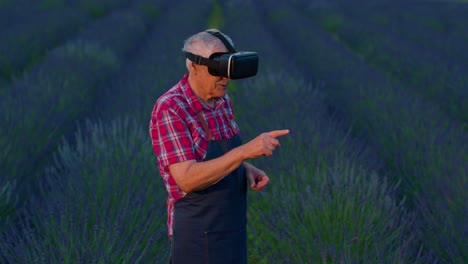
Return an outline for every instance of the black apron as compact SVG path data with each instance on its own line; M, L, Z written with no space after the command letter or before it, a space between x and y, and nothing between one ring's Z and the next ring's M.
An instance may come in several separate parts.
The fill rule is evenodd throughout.
M180 200L174 203L174 218L172 244L172 264L242 264L247 263L246 206L247 182L245 175L245 169L242 165L217 183L202 190L189 193ZM236 134L233 138L224 140L211 140L211 134L204 118L199 112L199 117L210 140L204 161L216 158L221 156L230 150L241 145L241 138Z

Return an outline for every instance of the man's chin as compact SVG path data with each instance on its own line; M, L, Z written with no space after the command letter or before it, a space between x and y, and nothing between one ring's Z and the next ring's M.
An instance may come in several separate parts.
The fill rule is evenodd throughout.
M218 89L219 93L217 94L220 94L220 97L225 95L227 91L227 86L218 86Z

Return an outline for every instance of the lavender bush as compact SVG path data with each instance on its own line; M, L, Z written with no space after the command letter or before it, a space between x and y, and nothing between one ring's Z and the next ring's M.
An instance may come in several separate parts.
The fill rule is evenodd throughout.
M0 144L3 150L0 163L2 168L1 179L17 179L21 197L25 200L27 191L34 190L42 173L41 169L50 157L50 153L55 149L59 142L61 136L69 136L73 133L76 123L91 111L91 107L95 101L96 88L117 71L126 53L126 49L130 49L145 33L145 26L136 14L123 13L113 15L92 27L85 30L67 44L51 52L43 62L26 73L9 87L0 101L0 108L2 112L0 119L7 129L1 130L0 135ZM109 26L117 26L121 31L108 31ZM117 41L124 34L126 41Z
M112 10L116 10L124 8L130 6L131 2L130 0L102 0L98 1L88 0L71 0L67 2L69 2L70 6L74 7L74 8L82 10L90 14L94 18L99 18L104 16L108 14Z
M63 177L64 171L57 172L50 169L46 176L47 189L41 192L36 202L26 208L34 208L39 204L40 211L28 211L25 215L37 215L37 217L26 218L21 226L12 226L5 234L5 242L2 246L5 259L13 262L22 261L34 263L34 261L75 261L79 260L92 261L97 259L108 260L114 263L140 261L144 263L153 263L159 259L164 263L167 256L166 216L165 211L159 211L164 205L165 191L154 193L156 201L152 202L148 199L142 200L142 194L137 196L128 190L128 194L139 198L139 204L127 200L116 201L123 197L123 192L128 189L126 185L119 186L121 192L116 194L112 201L89 205L84 204L74 205L71 200L62 197L71 193L67 188L77 188L76 190L85 193L89 185L71 184L69 177ZM148 95L152 92L147 88L161 81L160 76L167 74L175 74L167 63L183 66L183 63L168 55L173 54L177 57L182 52L173 49L173 45L182 46L182 40L174 36L170 30L161 31L165 25L158 25L151 36L137 56L116 73L112 79L112 87L107 87L104 83L100 82L103 89L111 88L107 99L111 102L96 102L96 106L106 105L110 108L99 108L106 112L109 121L117 115L133 114L137 117L144 117L144 124L147 124L152 105L157 95L151 100ZM141 164L135 164L138 168L130 169L137 179L149 179L156 182L157 186L147 183L143 184L153 191L163 187L155 165L150 143L146 141L142 155L153 162L146 167L150 172L141 172ZM89 212L98 213L104 220L89 228L90 236L78 237L73 236L68 242L64 235L73 232L84 231L75 224L68 225L59 219L67 219L73 223L90 221ZM202 26L204 18L194 14L194 18L200 20L200 26L193 23L176 23L186 35L192 34ZM59 156L65 153L73 153L71 149L74 141L79 142L88 140L90 132L88 131L65 143L66 147L62 146ZM130 124L126 121L121 123L121 128L133 131L132 126L145 131L144 137L149 140L147 133L147 127L140 122ZM105 175L95 192L101 194L108 192L113 192L106 187L107 178L114 175ZM94 134L99 133L108 133L113 135L107 125L102 129L102 123L98 125L89 125ZM164 80L164 86L154 87L157 93L160 93L181 76L182 71L172 80ZM135 106L142 107L141 98L146 100L148 104L144 113L133 112ZM166 13L165 18L176 18L179 6L175 6ZM97 145L89 142L88 151L97 155L103 154L104 150L91 150ZM110 168L117 164L128 167L128 163L114 160L108 160ZM127 102L131 108L122 108L112 104L121 100L123 104ZM119 211L124 205L130 210L134 208L133 212L128 212L125 217ZM133 85L128 97L121 98L118 91L128 93L129 84ZM140 235L128 225L137 224L142 227ZM141 206L141 220L130 217L136 217L136 206ZM97 166L101 163L91 164L87 160L81 162L85 171L87 165ZM113 256L105 256L110 248L118 248ZM53 168L59 167L66 158L60 158L55 164ZM88 73L76 79L81 80L94 75ZM67 48L63 53L73 53L76 48ZM151 221L151 226L147 228L143 226L144 221ZM98 76L104 77L102 70L94 70ZM124 142L108 143L112 146L120 146ZM133 191L138 192L142 189L135 184ZM163 60L155 64L155 58L161 58L161 53ZM129 179L122 174L121 183ZM120 134L111 140L117 140L124 135ZM74 246L78 247L81 255L77 254ZM103 160L92 156L97 163ZM45 230L39 234L35 232L36 229ZM126 222L115 222L126 217ZM172 53L165 54L164 50L171 50ZM161 37L169 41L161 43ZM101 144L105 140L94 139ZM69 201L63 205L60 199ZM45 237L55 237L51 240L43 239ZM135 244L126 241L133 238ZM125 170L116 168L115 171L123 172ZM110 202L118 204L111 208ZM97 54L105 55L107 52L98 52ZM119 61L116 56L112 55L116 62ZM103 167L104 173L110 169ZM59 244L65 245L57 250ZM156 206L158 210L147 206ZM41 228L35 228L42 222ZM93 234L95 228L100 231ZM97 63L86 63L91 66ZM210 6L205 4L205 10ZM103 241L110 241L106 245ZM15 248L11 245L20 245ZM121 236L116 236L118 231ZM154 57L148 56L154 53ZM50 71L56 73L56 69Z
M267 19L275 29L277 40L287 40L289 49L301 51L301 56L297 61L299 65L310 69L318 79L326 80L325 91L336 109L355 127L354 131L366 137L386 163L396 181L402 181L404 193L409 196L412 207L419 210L420 223L414 227L415 231L422 228L424 248L428 258L454 262L459 262L466 258L462 245L466 243L465 236L456 232L466 232L465 222L467 209L465 205L466 173L466 134L460 125L451 121L433 105L423 100L400 84L392 82L376 70L363 64L362 60L348 50L344 48L315 24L287 5L275 6L261 5ZM417 206L421 201L431 209L423 210ZM272 15L283 14L280 21ZM307 30L293 31L306 26ZM303 49L304 45L308 45L308 49Z
M13 5L12 3L6 3L6 0L2 0L4 1L0 1L0 30L4 30L13 25L16 25L25 21L29 19L34 19L33 14L40 11L39 7L31 3L26 3L19 1Z
M3 263L162 263L167 257L167 239L165 226L166 216L164 205L165 191L154 168L154 161L147 131L132 119L117 119L109 123L87 121L85 128L77 130L73 143L66 141L60 146L53 163L47 170L42 187L42 196L46 200L33 200L33 204L23 217L21 229L11 228L4 233L1 241L0 258Z
M1 186L0 184L0 223L4 222L9 216L14 209L16 205L18 198L15 192L16 186L16 181L14 180L4 182Z
M8 83L5 79L0 78L0 97L3 91L4 93L4 86L5 88L8 84Z
M330 30L345 45L366 59L371 64L388 73L392 78L404 82L409 88L413 89L440 107L452 117L466 123L468 119L468 110L464 103L468 97L468 93L465 88L468 84L468 78L465 73L468 65L453 58L463 56L465 52L460 49L459 56L449 56L441 50L436 50L426 43L433 43L432 39L424 38L421 42L414 43L401 36L400 27L388 29L375 21L372 17L378 14L389 16L393 13L379 12L374 8L366 11L375 13L368 13L361 11L354 15L352 6L345 5L344 7L333 9L312 8L306 14ZM445 37L432 34L433 30L423 29L414 27L427 34L431 33L431 37L436 39L445 39ZM468 43L451 39L450 45ZM332 29L329 25L333 19L338 20ZM424 16L425 14L416 13L412 16ZM385 10L385 7L379 6L379 10ZM412 24L406 21L405 25ZM411 25L406 27L411 29ZM454 47L450 48L453 52Z
M258 12L262 11L256 9L252 1L244 1L232 0L223 2L222 8L223 12L220 16L224 18L221 29L233 38L235 46L238 50L257 51L260 57L259 67L257 76L268 75L271 70L278 69L288 69L288 72L295 73L303 79L314 84L315 80L306 74L308 70L296 66L292 58L298 55L277 41L268 29L268 23L265 23L259 16ZM245 80L239 80L232 83L241 83Z
M326 104L318 89L323 87L314 87L293 74L280 73L272 69L269 73L236 86L236 91L233 97L238 107L251 110L239 116L238 121L246 139L263 131L273 129L290 128L291 134L281 140L282 146L272 158L251 161L256 165L263 169L270 175L271 185L261 194L250 194L249 219L249 259L256 263L317 263L367 263L386 262L402 263L418 260L411 255L415 249L414 238L411 232L413 218L404 206L403 201L396 202L396 184L386 184L385 174L379 176L375 173L382 165L375 157L375 153L359 140L353 139L343 123L328 114ZM283 102L295 102L290 105Z
M152 26L155 20L159 18L161 16L162 12L166 7L169 4L164 1L160 0L157 1L153 0L133 0L130 8L135 10L142 15L142 17L148 27Z
M330 164L330 168L323 170L319 168L299 171L294 169L277 172L270 190L263 195L262 199L251 197L251 206L249 212L251 239L255 249L252 259L267 260L267 263L424 263L412 257L411 246L414 238L408 235L408 228L411 224L411 219L401 203L396 203L394 199L394 186L388 184L380 176L338 160L336 164Z
M16 251L9 251L8 259L14 259L27 260L40 259L41 255L35 255L35 252L44 251L51 252L42 254L42 258L48 259L69 260L73 261L78 259L84 261L101 259L99 256L112 262L117 261L132 262L135 260L143 260L144 263L158 261L159 257L163 263L167 253L167 239L165 234L161 235L166 232L165 224L166 216L165 212L161 212L156 215L149 215L147 218L153 220L154 228L158 229L154 231L159 234L157 238L162 237L163 239L159 246L148 242L147 246L153 249L148 249L147 254L143 256L144 252L140 252L139 250L144 250L144 239L135 239L134 247L136 252L134 253L130 252L127 259L119 258L123 253L115 253L116 257L108 256L101 252L107 252L109 247L116 248L117 241L113 244L102 244L101 241L109 241L106 234L98 237L94 237L93 244L85 240L67 242L63 242L63 235L53 230L57 225L63 227L64 224L53 219L51 220L46 228L46 232L50 232L50 234L56 234L61 244L70 244L69 252L63 253L63 250L57 253L57 251L49 247L47 243L39 243L42 238L29 238L27 231L33 227L23 226L21 230L25 231L27 233L19 232L21 235L16 237L12 235L13 239L9 239L10 243L12 240L16 244L20 244L27 248L31 248L31 244L33 244L32 249L23 254L19 252L26 252L21 247ZM137 66L133 70L134 75L130 75L131 72L127 71L132 69L131 67L126 67L121 73L123 74L115 74L116 78L112 81L113 87L124 89L128 89L128 80L141 80L141 78L149 78L155 81L159 81L156 76L152 74L148 74L145 71L141 72L139 71L147 66L151 67L159 72L163 71L167 71L167 64L154 64L154 58L148 58L148 54L155 54L155 58L165 53L161 52L165 49L173 48L171 42L165 42L164 45L159 44L161 35L167 38L165 39L169 39L173 36L169 30L167 33L161 32L158 27L154 32L154 38L149 40L145 50L142 50L140 54L134 62L129 64L131 66ZM70 194L70 191L64 192L65 187L61 188L60 186L77 186L63 181L63 175L60 173L60 177L56 177L53 181L48 180L48 189L43 194L44 196L49 197L48 192L52 198L45 198L46 213L40 214L39 218L51 219L50 215L50 211L57 211L54 207L61 206L60 198L53 198L56 197L63 197L57 194L53 191L62 189L61 195ZM153 162L146 167L152 171L147 173L138 171L137 170L136 175L149 175L159 185L154 189L154 185L146 184L149 190L155 190L162 187L159 176L157 174L157 168L154 164L154 155L146 151L140 155L142 155L153 161ZM100 204L92 208L96 211L100 211L102 215L109 219L115 219L121 217L115 214L119 211L119 205L108 210L102 210L108 206ZM65 218L70 219L79 219L86 221L79 214L91 210L84 208L77 208L72 205L70 205L74 210L69 217L61 214L61 219ZM84 252L82 256L74 255L74 250L72 247L77 244L90 244L90 247L95 246L96 250L92 251L86 247L80 248L80 252ZM105 109L105 112L109 113L109 117L113 115L114 117L120 110L123 115L127 113L125 108L121 109L111 104L108 105L114 107L111 109ZM184 29L182 23L180 30L188 31L186 35L192 34L196 30L200 29L193 24L186 24ZM150 202L149 204L153 204L158 206L163 206L165 198L165 191L158 194L163 194L163 196L158 196L154 203ZM126 103L137 105L142 105L138 100L130 100L134 97L120 98L114 94L113 97L117 100L126 99ZM138 88L141 89L140 93L145 95L146 100L148 100L148 93L147 86L142 86L134 85L135 89L132 91L136 93ZM102 179L102 185L99 185L96 191L100 193L106 191L104 190L108 179ZM134 230L130 230L126 229L127 234L116 238L120 241L128 240L130 232L135 233ZM171 8L169 13L167 13L167 18L174 18L174 12L177 12L177 8ZM128 164L113 160L109 160L109 166L112 166L116 162L126 167ZM175 59L168 57L166 53L165 59L175 65L176 63L182 65L180 62L175 62ZM120 141L121 136L117 136L113 139L120 142L116 143L111 143L111 145L119 145L124 144ZM107 226L112 227L113 220L109 220L109 222L105 222L98 227ZM67 230L76 232L76 226L64 226ZM90 148L97 146L94 143L89 145L89 152L99 152ZM148 65L137 65L137 63L141 63L140 59L144 58ZM140 121L138 124L134 123L133 125L138 127L138 129L146 129L146 127L142 127ZM142 214L147 214L147 211L155 211L149 208L141 210ZM92 160L97 160L96 166L103 163L100 160L93 156ZM150 143L147 141L145 149L151 152ZM121 126L132 131L127 122ZM146 113L140 113L148 117L151 109L147 109ZM123 195L116 194L116 195L113 201L114 202ZM163 88L159 88L160 92L170 87L167 85ZM177 41L180 47L182 46L182 42L179 37ZM120 186L122 192L127 189L127 186ZM142 189L135 185L135 191L139 191ZM160 217L161 221L154 221L155 217ZM9 235L18 232L14 230L8 233ZM128 178L122 176L122 181L128 180ZM88 186L83 186L82 190L87 190ZM157 251L162 247L165 247L162 252ZM80 138L75 139L79 146ZM82 163L87 164L90 162L84 160ZM53 200L56 200L58 205L54 205ZM145 133L145 138L149 139L146 131ZM172 51L172 53L180 53L180 51ZM103 140L97 140L101 145ZM116 169L116 171L122 172L122 169ZM148 230L142 230L142 233L148 232ZM168 84L172 81L169 80L165 80ZM72 209L67 209L66 212L72 211ZM121 248L125 248L126 246L122 244ZM86 135L81 138L87 138L87 132ZM29 240L34 242L32 243L26 242ZM139 259L137 258L139 253L141 255ZM70 162L70 164L74 164L76 162ZM114 176L116 175L108 175L108 177ZM144 205L148 205L147 200ZM115 230L110 230L114 234ZM144 179L145 177L136 176ZM131 208L134 206L127 206L127 207ZM147 83L151 84L154 82L149 82ZM116 90L112 90L112 92L116 92ZM109 100L113 100L110 96ZM51 205L54 209L50 209ZM138 155L135 159L138 160ZM179 78L181 74L176 77ZM110 130L106 128L105 131ZM71 144L67 146L70 148ZM137 117L139 115L135 113ZM109 169L103 169L107 171Z
M93 85L112 72L118 67L118 60L110 51L88 43L76 42L57 50L39 67L25 75L23 79L19 80L9 88L9 93L1 100L0 104L2 111L0 118L8 129L2 129L0 133L0 144L3 150L1 154L1 179L18 179L18 188L27 189L36 184L41 162L45 163L48 155L59 142L59 138L63 132L72 131L75 120L83 113L83 106L89 104ZM73 103L80 103L74 107L69 106ZM88 65L94 66L85 70ZM94 70L98 72L93 75Z
M205 28L206 18L210 12L210 1L194 3L190 1L181 1L176 4L162 6L163 10L160 17L156 20L148 37L141 45L139 50L134 53L132 58L113 79L103 84L98 97L106 99L96 102L96 114L106 120L111 120L116 114L123 115L130 115L146 126L148 124L153 106L157 98L176 83L186 71L185 64L185 57L181 50L184 38ZM188 12L183 17L179 15L181 8L191 8L196 8L198 12Z
M360 8L356 8L351 1L333 1L338 3L333 9L338 10L342 14L346 14L351 20L364 22L367 21L369 26L375 25L379 25L382 31L388 34L396 36L400 39L424 49L429 49L449 60L461 65L467 66L468 56L464 47L465 47L468 40L468 30L463 25L467 20L466 16L467 8L466 4L459 1L428 1L420 2L394 1L384 1L364 3Z
M74 39L78 40L91 41L105 48L110 48L119 58L124 59L134 51L133 48L138 46L139 42L144 39L147 29L146 25L141 13L137 10L133 10L129 8L129 9L114 11L107 16L95 22L92 27L87 28L81 31ZM114 30L109 30L110 27Z
M0 48L2 52L0 55L0 75L6 78L12 78L19 75L23 70L39 62L49 49L62 42L80 29L89 19L84 13L71 9L64 8L38 12L28 18L16 24L11 25L7 28L2 29L2 34L0 34Z

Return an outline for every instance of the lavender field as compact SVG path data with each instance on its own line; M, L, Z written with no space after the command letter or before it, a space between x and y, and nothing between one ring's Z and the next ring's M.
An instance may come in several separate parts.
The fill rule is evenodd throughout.
M169 263L169 250L166 229L166 195L151 146L148 124L155 100L180 79L186 71L181 49L185 38L196 32L215 27L232 37L238 50L257 51L260 57L259 73L253 78L231 81L228 90L234 104L235 117L246 141L265 131L287 128L292 132L281 140L281 149L272 156L250 161L270 175L270 184L262 193L248 192L248 263L468 263L468 50L468 1L397 1L303 0L225 0L177 1L147 0L0 0L0 191L0 263Z

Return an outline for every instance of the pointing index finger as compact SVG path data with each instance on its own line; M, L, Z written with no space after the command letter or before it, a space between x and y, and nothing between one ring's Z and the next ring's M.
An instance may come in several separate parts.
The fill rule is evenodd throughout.
M285 129L283 130L275 130L268 132L269 135L274 138L281 136L283 136L289 134L289 129Z

